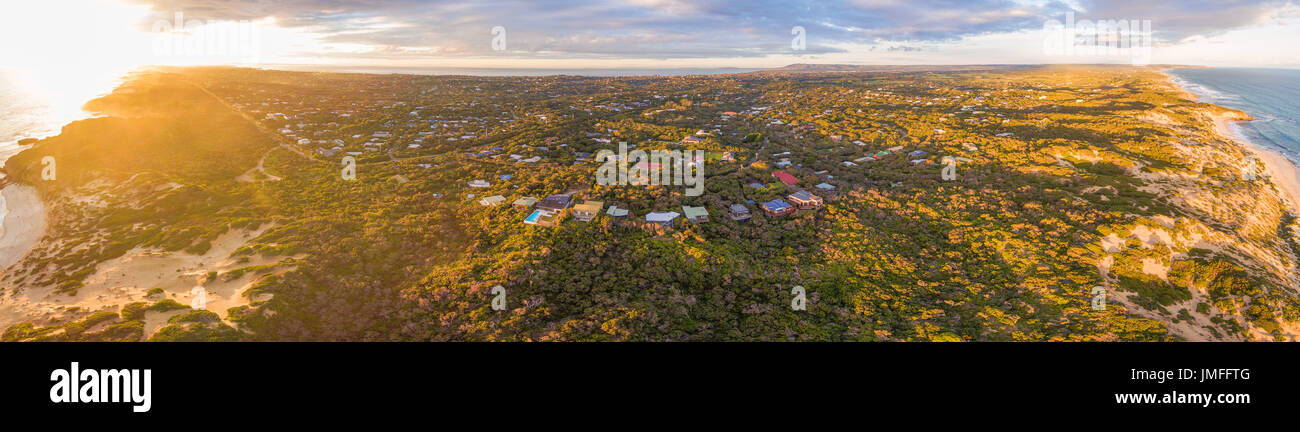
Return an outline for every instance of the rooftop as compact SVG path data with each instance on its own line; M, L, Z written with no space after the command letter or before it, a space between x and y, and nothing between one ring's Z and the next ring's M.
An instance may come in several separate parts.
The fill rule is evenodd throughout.
M784 171L773 171L772 175L788 185L798 184L798 179L788 173Z
M603 201L587 201L577 205L572 209L576 212L581 212L590 213L594 214L599 212L603 207Z
M540 208L550 210L560 210L567 209L571 203L571 197L567 195L551 195L541 200L537 203L537 207Z
M808 201L816 199L817 197L809 192L805 190L800 190L790 195L790 198L797 200L804 201Z
M701 217L707 217L708 215L707 209L704 207L699 207L683 206L683 212L688 219L693 219Z
M669 222L676 218L680 216L680 214L675 212L653 212L646 215L646 222Z
M783 200L778 198L771 201L760 204L770 211L778 211L782 209L792 207L791 205Z

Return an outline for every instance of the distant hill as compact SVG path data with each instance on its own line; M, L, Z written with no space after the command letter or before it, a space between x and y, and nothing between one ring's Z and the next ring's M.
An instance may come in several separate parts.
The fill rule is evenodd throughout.
M811 64L797 63L775 68L765 69L764 72L909 72L932 71L960 71L983 70L1001 70L1031 68L1037 66L1029 65L861 65L839 64Z

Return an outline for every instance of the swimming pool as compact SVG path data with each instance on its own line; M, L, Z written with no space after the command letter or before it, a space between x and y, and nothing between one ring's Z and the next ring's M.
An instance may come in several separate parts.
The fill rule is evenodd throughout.
M536 224L538 220L542 215L543 211L541 210L536 210L531 213L528 217L524 219L524 223L529 224Z

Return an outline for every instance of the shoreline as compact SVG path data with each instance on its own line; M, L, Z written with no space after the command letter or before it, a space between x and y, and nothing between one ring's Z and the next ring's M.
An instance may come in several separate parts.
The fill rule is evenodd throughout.
M1272 184L1276 185L1281 196L1289 205L1289 211L1293 214L1300 215L1300 166L1280 153L1258 145L1250 140L1243 134L1233 128L1236 123L1254 120L1241 120L1229 113L1209 114L1214 126L1214 132L1227 140L1238 144L1261 161L1265 172ZM1192 92L1182 85L1183 79L1168 73L1169 67L1158 72L1167 77L1168 82L1181 92L1184 96L1190 96L1194 101L1208 103L1208 97Z
M1229 115L1212 115L1215 125L1215 131L1220 135L1241 145L1260 160L1269 179L1278 189L1284 200L1289 201L1290 211L1294 214L1300 215L1300 167L1281 154L1271 150L1258 146L1233 129L1235 123L1243 121L1229 118Z
M3 228L3 232L0 236L0 272L21 260L44 235L46 227L46 212L45 207L34 187L20 184L9 184L0 191L4 208L3 220L0 224Z

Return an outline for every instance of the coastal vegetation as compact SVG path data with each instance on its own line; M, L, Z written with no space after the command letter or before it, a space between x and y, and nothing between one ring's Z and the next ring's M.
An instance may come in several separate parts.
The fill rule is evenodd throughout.
M681 341L686 340L846 341L1057 341L1290 340L1300 318L1295 218L1268 180L1243 181L1238 173L1246 151L1215 132L1210 118L1225 109L1189 100L1153 69L1120 67L1042 67L880 72L789 72L680 77L474 77L300 73L227 68L166 69L141 73L117 91L87 106L104 116L75 123L6 162L10 180L36 186L51 209L48 235L21 262L0 274L0 296L50 289L49 295L82 299L110 265L142 253L205 257L237 238L221 272L212 265L158 277L234 286L241 303L224 310L192 309L190 292L132 285L122 302L63 308L8 324L2 340L196 341L271 340ZM645 149L706 150L704 195L689 197L677 186L600 186L594 180L596 151L615 148L620 141ZM524 224L528 210L478 204L483 197L546 197L555 193L629 210L624 218L602 213L589 223L568 218L551 227ZM772 218L757 206L805 189L825 199L824 207ZM707 208L708 223L643 224L647 212L682 211L683 206ZM754 215L743 222L725 217L731 204L746 206ZM42 179L43 157L58 160L57 180ZM807 291L807 309L790 307L795 286ZM345 155L355 159L355 181L342 177ZM505 289L506 310L493 309L496 285ZM943 178L944 157L954 157L955 179ZM1095 307L1093 287L1106 289L1105 307ZM789 172L796 185L774 178L773 171Z

